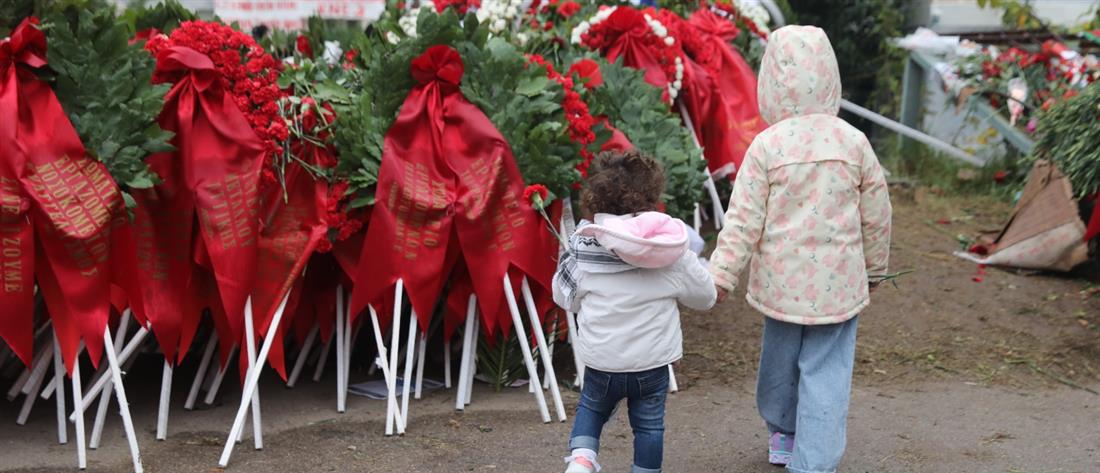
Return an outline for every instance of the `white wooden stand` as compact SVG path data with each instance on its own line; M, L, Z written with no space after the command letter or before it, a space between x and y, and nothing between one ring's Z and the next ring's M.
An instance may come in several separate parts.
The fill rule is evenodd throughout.
M196 401L198 394L209 369L214 352L217 347L218 336L216 331L212 331L207 341L205 349L184 405L185 410L192 410Z
M258 380L262 372L262 369L275 338L275 334L280 324L289 296L289 292L282 300L273 317L261 349L256 358L258 362L251 365L246 374L245 383L237 413L219 462L220 467L227 467L235 440L240 434L249 405L254 401Z
M506 298L512 318L514 329L521 348L528 373L532 374L531 378L533 383L538 383L537 373L531 351L516 300L513 287L511 286L507 273L503 277L503 282ZM539 409L541 417L544 423L549 423L551 419L549 413L545 397L542 389L535 389L534 392Z

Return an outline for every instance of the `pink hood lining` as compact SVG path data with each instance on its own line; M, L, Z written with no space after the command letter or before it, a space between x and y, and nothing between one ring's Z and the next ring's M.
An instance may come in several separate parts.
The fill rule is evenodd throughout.
M659 212L645 212L632 216L618 216L606 214L596 214L594 223L577 230L582 235L593 236L605 248L632 266L646 268L662 268L672 265L688 250L689 236L684 222Z

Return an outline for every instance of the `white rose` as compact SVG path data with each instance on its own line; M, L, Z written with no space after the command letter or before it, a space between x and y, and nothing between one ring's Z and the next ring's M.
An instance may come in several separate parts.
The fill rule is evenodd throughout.
M507 22L503 19L496 19L492 24L491 29L497 32L503 31L507 26Z

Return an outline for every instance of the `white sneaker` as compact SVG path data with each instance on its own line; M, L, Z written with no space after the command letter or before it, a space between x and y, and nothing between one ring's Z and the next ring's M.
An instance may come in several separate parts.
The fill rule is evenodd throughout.
M584 457L575 457L569 462L565 473L596 473L597 470L595 465L591 461Z

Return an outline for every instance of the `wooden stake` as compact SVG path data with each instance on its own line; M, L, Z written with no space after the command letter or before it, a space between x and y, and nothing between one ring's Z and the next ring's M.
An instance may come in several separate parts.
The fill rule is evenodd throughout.
M224 366L220 366L214 377L211 385L204 399L204 403L207 405L213 405L214 401L226 374L231 364L229 361L227 361ZM235 357L238 349L238 348L235 344L230 350L227 360L231 360Z
M167 426L170 403L170 399L173 371L173 366L166 358L162 370L162 377L156 436L156 440L165 440L167 435Z
M552 360L552 354L547 342L529 284L528 279L524 276L521 282L521 288L529 318L546 374L549 379L549 386L556 410L558 419L561 423L566 421L566 415ZM530 382L538 383L539 379L535 376Z
M287 387L292 388L294 387L309 356L310 352L319 332L319 325L314 325L304 342L296 360L292 371L288 379Z
M413 359L415 346L416 334L418 327L418 318L415 310L411 310L406 348L406 357L404 370L402 394L401 407L401 416L407 422L409 419L409 412L408 408L413 372ZM399 434L403 434L407 424L402 426L398 431Z
M533 359L527 337L519 311L515 296L513 287L511 286L507 273L503 278L506 299L510 310L515 331L523 354L526 367L531 377L532 382L538 382L537 376L531 373L536 373ZM534 391L540 414L544 423L549 423L551 419L549 413L543 390L539 389L535 389Z
M377 314L373 306L368 306L372 324L375 340L379 350L379 358L384 378L387 384L388 391L387 396L387 417L386 435L392 435L393 422L394 416L398 415L395 390L394 374L389 368L388 362L386 361L387 353L384 343Z
M257 379L262 366L257 362L255 332L254 326L252 301L251 296L246 300L245 313L246 346L249 365L247 371L257 370ZM259 450L263 449L262 430L262 421L259 399L258 383L252 390L252 400L251 404L252 410L252 419L254 434L254 449ZM273 336L278 327L273 325L269 330L268 337Z
M205 377L206 377L217 343L218 337L216 331L212 331L209 337L193 381L187 398L184 405L185 410L192 410Z
M55 391L54 395L56 404L57 432L59 444L66 444L68 436L66 418L66 396L63 382L65 374L65 370L58 340L55 333L53 339L54 351L54 355Z
M98 408L89 442L89 448L95 450L100 444L108 408L113 394L113 382L109 382L104 388L104 394L100 397ZM113 349L117 352L122 349L122 345L131 319L129 308L122 315L120 319L119 326L116 330L116 335L113 341ZM103 375L109 375L109 364L103 365L105 370Z
M87 464L86 441L84 425L84 402L81 383L79 360L79 355L73 366L71 381L74 396L75 434L77 438L78 468L82 470L86 469Z
M122 383L120 364L114 350L109 348L106 352L114 386L114 390L119 406L125 431L131 452L135 473L140 473L143 471L136 437L129 407L126 396L125 389ZM108 327L104 332L104 347L113 347L114 344Z
M393 426L391 426L391 421L396 424L396 429L398 434L404 433L404 424L402 421L403 417L396 403L396 386L397 370L401 325L401 309L403 293L403 280L399 279L396 284L395 289L395 299L391 325L390 366L389 370L392 375L388 381L388 397L393 399L394 415L387 417L386 435L393 435Z
M275 334L280 324L289 296L289 292L282 300L273 317L261 349L257 357L259 362L250 369L247 374L240 404L237 411L236 416L218 464L223 468L227 466L231 455L235 440L240 433L243 427L244 418L247 413L249 405L253 401L259 377L262 371L263 364L266 360L275 338Z
M126 345L122 352L116 356L121 363L126 363L137 350L149 332L147 328L141 327L134 335ZM88 392L81 406L81 413L88 408L88 405L92 403L110 381L111 377L105 374L93 383ZM75 421L76 416L75 412L69 416L69 421Z

